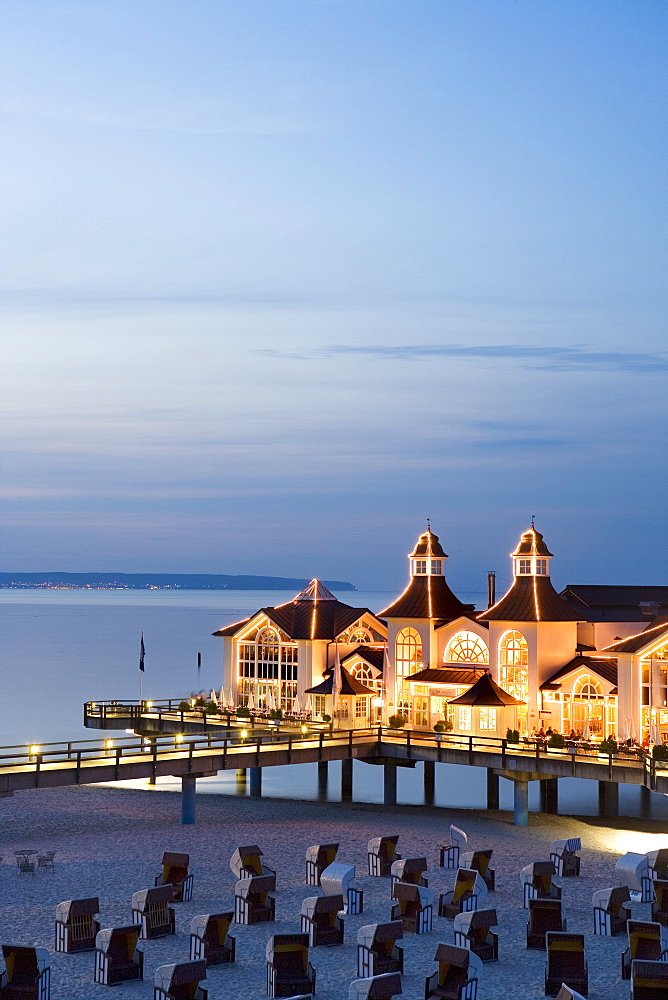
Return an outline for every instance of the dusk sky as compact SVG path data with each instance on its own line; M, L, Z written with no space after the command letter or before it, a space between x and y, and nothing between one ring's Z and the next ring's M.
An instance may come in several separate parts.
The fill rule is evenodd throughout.
M533 515L554 554L554 583L666 583L666 214L668 6L661 0L206 0L19 0L1 7L2 221L2 438L0 568L4 571L71 570L250 573L346 579L361 588L398 589L406 576L406 556L429 516L449 555L448 581L463 592L483 588L488 568L509 577L508 555Z

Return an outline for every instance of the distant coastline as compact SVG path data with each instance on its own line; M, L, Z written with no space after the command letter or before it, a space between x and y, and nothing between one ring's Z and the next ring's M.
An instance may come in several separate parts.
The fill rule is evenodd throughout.
M286 578L274 576L146 573L140 574L110 573L76 573L60 572L16 573L0 573L0 589L112 589L116 590L155 589L222 590L276 590L299 591L311 581L303 578ZM330 589L342 591L356 591L354 585L347 581L323 580L324 585Z

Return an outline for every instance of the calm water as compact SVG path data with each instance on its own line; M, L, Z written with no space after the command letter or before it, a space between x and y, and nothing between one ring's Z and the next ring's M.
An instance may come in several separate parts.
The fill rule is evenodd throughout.
M2 698L0 702L0 745L37 743L94 738L96 734L82 727L82 707L85 700L136 699L139 695L138 655L140 634L144 629L146 649L144 698L177 698L200 689L221 688L221 644L210 633L262 607L292 599L294 593L251 591L0 591L0 596L0 667L2 671ZM436 804L458 808L480 808L485 806L485 770L440 764L436 769ZM318 797L316 765L265 768L262 793L267 796L314 798ZM572 779L560 780L560 812L594 816L597 811L597 787L594 782ZM382 768L355 763L354 798L359 801L382 802ZM410 804L423 803L421 765L413 769L398 769L398 800ZM197 783L201 791L245 794L245 786L236 782L235 771ZM394 593L340 593L341 601L375 610L387 605ZM630 816L641 816L640 790L620 785L620 813ZM651 818L668 820L668 798L652 795ZM340 798L340 765L331 764L327 798ZM512 809L512 785L501 780L501 809ZM530 808L538 809L538 784L530 785ZM158 788L180 788L178 781L160 779ZM201 676L197 670L197 652L202 654Z

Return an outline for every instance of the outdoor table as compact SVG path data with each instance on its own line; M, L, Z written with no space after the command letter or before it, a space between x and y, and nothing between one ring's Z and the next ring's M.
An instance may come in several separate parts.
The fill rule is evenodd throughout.
M24 857L27 861L30 855L34 855L40 853L36 850L32 849L27 849L23 850L18 850L14 852L15 856Z

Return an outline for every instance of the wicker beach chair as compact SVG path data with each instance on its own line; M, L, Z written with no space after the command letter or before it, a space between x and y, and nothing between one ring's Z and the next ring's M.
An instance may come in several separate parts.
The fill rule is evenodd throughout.
M325 946L329 947L343 944L344 938L344 923L341 914L343 907L343 895L326 895L319 897L309 897L303 900L301 910L301 932L308 934L310 947Z
M428 887L428 881L424 874L427 870L428 866L426 858L408 858L395 860L391 866L391 888L398 881Z
M5 969L0 975L0 997L10 1000L50 1000L50 958L48 950L43 948L9 945L2 944L2 950Z
M636 898L643 902L651 902L653 898L653 889L652 880L649 873L649 864L648 855L629 852L619 858L615 865L615 869L621 885L626 885L632 894L636 894Z
M190 855L185 853L164 852L162 859L162 873L155 878L154 886L172 885L172 902L191 901L193 891L193 874L190 868Z
M250 925L275 919L275 898L271 894L275 884L275 875L268 876L258 876L243 878L236 882L234 891L235 901L234 919L237 924Z
M229 932L234 915L232 911L224 913L201 915L195 917L191 922L190 931L190 960L196 960L205 959L207 966L235 962L236 940Z
M555 867L555 874L562 877L579 876L580 870L580 857L575 852L581 850L581 838L571 838L564 840L558 840L551 843L550 848L550 859L553 863Z
M594 935L613 936L626 933L627 922L631 917L631 910L629 906L623 905L631 901L627 885L599 890L593 893L592 900L594 923Z
M37 854L37 868L38 872L44 872L53 871L55 867L54 864L54 860L56 853L55 849Z
M408 933L420 934L428 933L432 930L433 918L433 893L427 888L408 883L396 882L393 889L393 896L395 900L391 908L391 920L400 920L404 931Z
M664 962L637 960L633 960L631 968L631 1000L665 1000L668 995L668 964Z
M656 922L668 928L668 881L660 880L653 881L654 893L654 899L651 905L651 918L653 922Z
M531 899L561 899L561 888L552 883L552 878L555 873L555 867L553 861L536 861L522 868L520 872L520 882L523 888L523 902L524 908L528 908L528 904Z
M490 929L498 924L496 909L478 909L478 910L457 914L454 919L454 944L459 947L466 947L480 958L482 962L498 961L498 935Z
M384 923L365 925L359 929L357 939L357 975L361 978L367 978L392 973L402 973L404 966L404 956L403 947L396 942L403 937L403 928L401 920Z
M556 997L563 982L586 997L588 992L588 975L584 947L584 935L561 932L546 932L546 947L547 955L544 991L546 995Z
M308 848L306 852L306 875L305 880L307 885L319 886L322 871L334 862L338 851L339 846L338 842L333 844L316 845Z
M648 852L647 856L648 862L649 877L653 880L659 880L664 881L668 880L668 849L664 848Z
M448 869L455 869L459 867L459 863L460 853L466 848L468 841L468 837L466 833L456 826L450 825L450 841L445 845L441 846L439 863L441 867Z
M267 995L271 998L311 998L315 990L315 971L309 960L308 934L287 934L285 935L276 935L269 939L266 948L267 972Z
M360 978L352 982L349 987L348 1000L390 1000L394 997L402 994L401 974L397 973L389 973L370 978Z
M529 918L526 928L526 947L530 949L545 950L545 934L552 931L561 932L566 931L567 923L562 914L562 905L560 900L533 899L529 901Z
M479 873L470 869L458 868L455 885L453 890L441 894L439 898L439 916L453 920L456 914L475 910L482 906L487 897L487 887Z
M237 880L255 876L273 877L274 883L272 887L272 892L276 887L276 871L263 864L261 860L263 853L259 847L255 845L237 848L230 861L230 867Z
M355 887L355 866L335 862L322 871L320 878L320 885L325 895L342 895L344 900L343 912L347 915L357 915L363 913L363 891Z
M564 983L562 983L555 1000L587 1000L584 996Z
M100 930L96 937L95 969L94 978L95 983L110 986L127 980L143 980L143 952L136 947L141 931L141 924Z
M401 855L396 852L396 847L399 839L398 835L372 838L368 843L367 848L369 875L380 877L390 877L393 862L400 859Z
M202 960L163 965L158 967L154 975L154 1000L207 1000L209 992L198 984L206 978L206 962Z
M621 975L623 979L630 979L631 973L631 965L634 960L641 960L663 962L668 961L668 935L665 928L659 923L630 920L627 923L629 946L621 955Z
M175 934L175 912L169 904L172 900L172 885L164 885L154 888L140 891L132 895L131 906L133 922L141 925L141 939L150 939Z
M460 855L458 867L463 868L471 869L479 872L487 887L488 891L494 891L495 887L495 870L490 867L490 863L493 852L493 849L466 852Z
M95 918L99 912L99 899L95 897L65 901L58 904L56 908L55 929L55 951L62 953L71 953L95 949L96 936L100 929L100 923Z
M438 965L437 972L425 979L425 1000L477 1000L478 984L482 969L482 962L475 954L467 949L445 944L439 944L434 957Z

